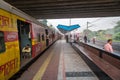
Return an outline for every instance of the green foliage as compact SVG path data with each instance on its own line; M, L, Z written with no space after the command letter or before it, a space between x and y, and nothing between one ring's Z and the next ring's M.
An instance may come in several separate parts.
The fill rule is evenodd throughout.
M105 40L105 30L100 30L95 33L97 33L96 38L97 36L97 39L101 40Z
M114 28L110 29L105 30L105 34L114 34Z
M114 28L105 30L94 31L88 30L90 29L85 29L83 33L86 34L87 32L88 38L91 38L95 37L100 40L106 40L111 37L105 37L108 35L112 35L111 39L112 37L114 41L120 41L120 21L118 21L116 26Z
M92 30L86 29L82 32L85 34L87 34L87 36L89 39L95 36L94 33L95 32L90 31Z
M42 19L44 20L41 20L41 24L42 22L44 25L48 25L47 24L48 21L46 19Z
M119 24L118 22L116 27L115 25L114 31L115 33L120 32L120 21Z
M115 34L114 33L113 39L118 40L116 41L120 41L120 32L119 32Z
M116 41L120 41L120 21L118 21L116 26L114 28L114 33L116 34L113 35L113 39Z

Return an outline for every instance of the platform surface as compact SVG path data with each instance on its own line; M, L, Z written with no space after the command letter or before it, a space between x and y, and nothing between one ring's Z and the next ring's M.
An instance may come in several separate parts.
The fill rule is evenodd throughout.
M100 80L97 77L88 66L80 56L71 46L71 45L64 40L59 40L54 44L41 56L40 56L38 60L34 63L23 73L19 79L16 80Z

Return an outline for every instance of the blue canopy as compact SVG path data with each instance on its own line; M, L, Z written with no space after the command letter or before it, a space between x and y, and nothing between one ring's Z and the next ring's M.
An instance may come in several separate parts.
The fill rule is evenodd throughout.
M69 26L64 25L60 25L60 23L57 27L58 29L62 29L67 31L71 31L80 27L78 24Z
M60 25L60 23L57 27L62 33L66 33L71 31L80 27L78 24L69 26L64 25Z

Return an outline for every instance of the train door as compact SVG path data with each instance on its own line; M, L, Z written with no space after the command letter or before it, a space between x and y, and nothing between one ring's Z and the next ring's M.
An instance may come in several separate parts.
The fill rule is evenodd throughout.
M49 30L45 29L46 39L46 48L49 44L49 38L48 31Z
M25 46L29 45L29 46L31 50L31 42L30 29L30 24L26 22L20 21L22 20L17 20L17 24L18 32L19 42L20 54L20 58L23 63L24 61L25 60L30 58L32 54L31 55L31 51L29 54L30 56L25 58L24 55L26 54L22 52L22 50ZM28 55L27 53L26 56Z

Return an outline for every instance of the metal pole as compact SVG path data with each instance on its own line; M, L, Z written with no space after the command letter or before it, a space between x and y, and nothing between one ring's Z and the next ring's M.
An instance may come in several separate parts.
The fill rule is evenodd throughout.
M88 24L89 22L87 20L87 31L88 29Z
M69 26L71 26L71 17L69 21Z

